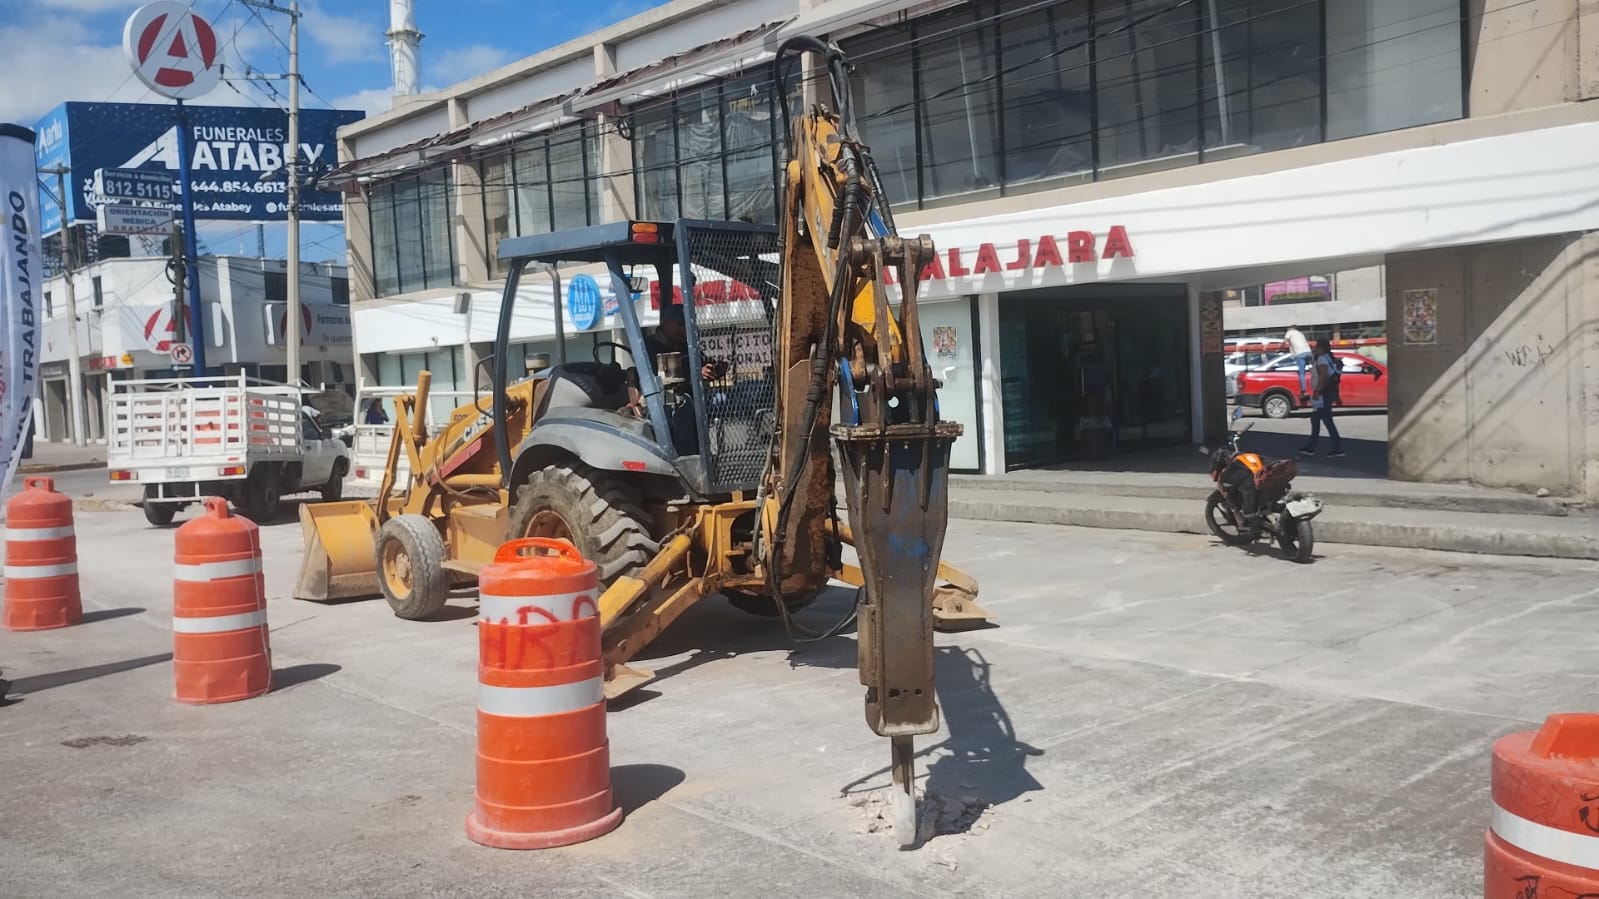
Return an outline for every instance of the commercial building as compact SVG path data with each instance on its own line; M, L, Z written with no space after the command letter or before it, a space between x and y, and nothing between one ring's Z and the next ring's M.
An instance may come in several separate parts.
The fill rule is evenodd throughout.
M1599 234L1599 10L1578 0L1087 0L934 3L899 0L679 0L340 130L356 339L362 385L402 385L424 366L443 384L466 390L492 338L500 284L494 249L501 238L629 218L773 218L782 126L765 62L785 35L824 34L855 59L854 105L904 232L931 234L941 253L930 270L921 325L943 388L942 412L967 426L953 464L982 473L1101 456L1167 443L1212 442L1224 426L1222 289L1381 265L1392 375L1390 470L1394 477L1536 487L1599 499ZM545 346L552 336L549 288L530 283L513 339ZM611 336L604 315L572 345Z
M112 381L195 376L193 366L173 366L172 344L190 339L174 320L173 290L165 257L102 259L73 273L78 328L77 341L82 366L85 439L96 443L106 438L105 409ZM286 265L280 260L225 256L202 258L200 268L208 375L245 375L280 382L285 380ZM342 386L353 395L352 341L346 268L324 264L302 266L302 376L310 385ZM42 306L46 315L40 370L40 397L35 409L37 438L50 441L71 441L74 417L68 371L71 345L64 276L58 275L45 283Z

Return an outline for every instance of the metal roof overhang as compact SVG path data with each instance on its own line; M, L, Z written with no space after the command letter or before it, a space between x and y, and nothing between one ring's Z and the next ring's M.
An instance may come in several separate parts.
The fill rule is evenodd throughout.
M774 58L780 32L791 19L761 24L734 36L705 44L684 52L606 79L582 91L568 103L569 110L577 113L616 108L673 92L767 62Z
M802 12L783 27L777 36L777 43L791 36L829 34L840 26L852 26L859 23L899 13L915 7L929 5L929 0L830 0Z
M714 41L603 80L582 90L551 98L372 156L347 162L320 180L328 186L349 188L362 179L402 173L441 160L459 157L473 149L525 136L608 111L614 114L624 105L639 103L771 61L783 40L796 35L826 34L837 28L927 5L930 0L831 0L790 19L764 23L733 36Z

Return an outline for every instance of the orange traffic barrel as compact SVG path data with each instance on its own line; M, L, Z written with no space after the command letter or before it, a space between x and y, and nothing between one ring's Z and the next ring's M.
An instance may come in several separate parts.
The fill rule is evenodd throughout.
M248 699L268 692L271 684L271 667L258 526L246 518L231 516L225 499L211 496L204 501L205 513L185 523L176 531L174 598L173 613L175 698L180 702L202 704Z
M6 505L5 550L5 580L3 626L8 630L25 631L58 628L80 623L82 617L72 500L54 490L53 478L29 477L24 480L24 489Z
M506 543L480 575L478 738L475 807L465 822L469 839L496 848L533 849L568 845L599 837L615 828L623 818L611 792L596 566L565 541L528 537Z
M1491 824L1486 836L1484 899L1521 899L1533 896L1599 896L1599 714L1559 714L1550 716L1539 730L1515 733L1501 738L1493 746Z

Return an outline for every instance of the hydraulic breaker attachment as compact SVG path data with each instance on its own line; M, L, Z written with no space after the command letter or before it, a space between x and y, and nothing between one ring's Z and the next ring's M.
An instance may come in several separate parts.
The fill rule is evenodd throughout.
M948 459L951 444L961 431L958 423L917 423L881 425L835 425L832 430L840 450L846 496L853 533L869 535L855 544L864 577L864 599L858 618L859 676L866 689L865 718L875 733L891 738L894 827L901 846L916 843L913 735L936 732L940 722L934 692L932 595L947 522Z

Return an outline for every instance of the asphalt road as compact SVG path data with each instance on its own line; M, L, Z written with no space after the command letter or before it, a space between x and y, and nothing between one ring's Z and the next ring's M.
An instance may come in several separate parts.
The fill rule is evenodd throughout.
M944 729L919 741L921 785L939 799L941 832L920 849L904 853L872 826L888 748L863 725L852 634L795 647L776 624L707 599L643 654L659 679L614 706L609 717L614 789L628 817L613 835L570 849L523 853L482 849L463 836L474 787L475 598L462 592L438 622L400 622L380 601L317 605L287 598L298 559L299 530L290 522L262 530L277 689L262 698L219 706L183 707L170 700L171 531L147 528L136 510L79 512L80 563L88 622L63 631L0 634L0 659L19 699L0 711L8 787L0 793L0 880L9 896L747 896L1109 896L1480 897L1490 742L1557 712L1592 706L1592 635L1599 626L1599 565L1331 547L1308 568L1186 536L953 521L946 555L976 574L997 627L939 638L936 663ZM803 614L814 625L843 612L851 594L839 589Z

